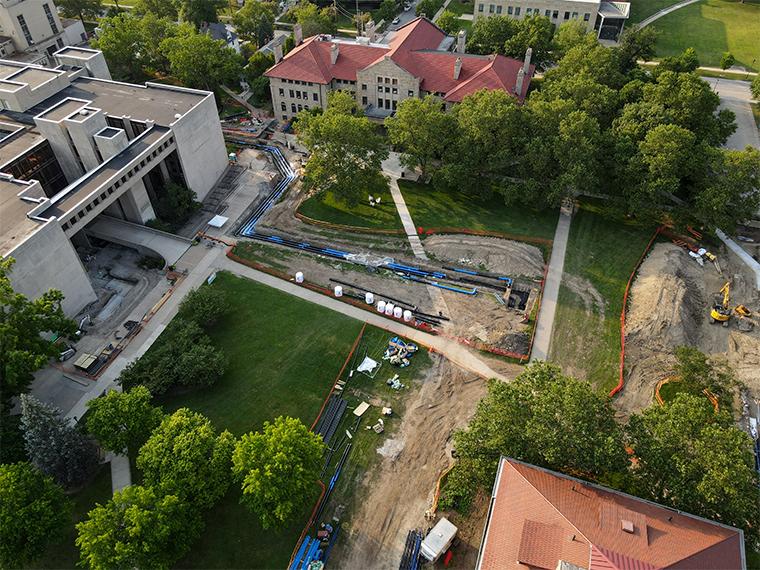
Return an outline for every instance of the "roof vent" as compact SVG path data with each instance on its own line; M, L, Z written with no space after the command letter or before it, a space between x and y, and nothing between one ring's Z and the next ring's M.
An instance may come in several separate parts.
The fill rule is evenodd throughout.
M623 531L627 533L632 534L634 533L634 525L632 521L623 519L621 521L621 527Z
M83 116L87 116L89 115L89 111L85 109L83 109L79 111L79 115Z

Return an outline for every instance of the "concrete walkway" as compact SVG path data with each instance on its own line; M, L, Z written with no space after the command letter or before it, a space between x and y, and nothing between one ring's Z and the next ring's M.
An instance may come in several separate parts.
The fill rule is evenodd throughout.
M742 150L748 146L760 149L760 133L755 122L750 103L753 99L750 90L750 82L746 81L711 78L703 78L720 97L720 109L730 109L735 114L737 129L729 138L724 147L736 150Z
M572 215L572 206L563 206L555 232L551 255L539 313L536 326L536 331L530 360L547 360L549 351L557 305L559 289L564 268L564 263Z
M221 87L225 92L228 95L241 105L247 109L251 112L255 114L261 112L261 109L258 109L252 105L245 99L244 99L222 84Z
M638 24L639 28L643 28L652 23L658 19L668 14L686 6L693 4L701 0L685 0L683 1L663 9L643 20Z
M390 190L404 229L413 252L415 256L421 259L427 260L428 258L425 252L413 221L397 182L397 178L390 176Z

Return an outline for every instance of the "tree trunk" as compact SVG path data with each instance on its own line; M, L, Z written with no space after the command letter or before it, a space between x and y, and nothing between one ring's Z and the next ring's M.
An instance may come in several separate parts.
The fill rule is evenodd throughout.
M85 28L85 33L87 33L86 30L85 22L83 14L83 13L80 9L79 14L79 16L80 20Z

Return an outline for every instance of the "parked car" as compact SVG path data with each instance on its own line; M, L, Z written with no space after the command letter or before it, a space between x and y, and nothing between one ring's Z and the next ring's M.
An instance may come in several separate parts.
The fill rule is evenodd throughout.
M393 25L400 23L400 19L401 18L397 17L393 19L392 24L395 24Z

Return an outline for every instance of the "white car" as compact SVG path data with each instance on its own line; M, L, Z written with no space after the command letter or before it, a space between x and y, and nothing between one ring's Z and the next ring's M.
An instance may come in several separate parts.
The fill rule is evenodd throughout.
M395 24L393 25L400 23L400 19L401 18L397 17L393 19L392 24Z

